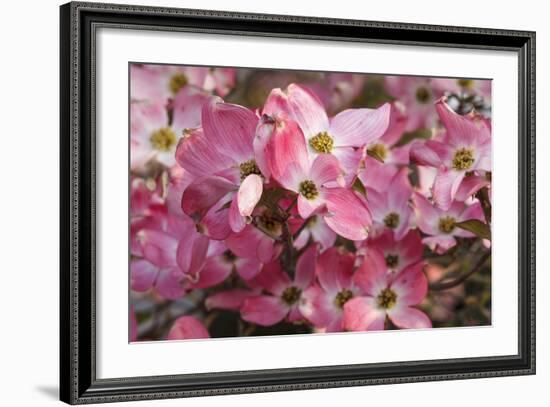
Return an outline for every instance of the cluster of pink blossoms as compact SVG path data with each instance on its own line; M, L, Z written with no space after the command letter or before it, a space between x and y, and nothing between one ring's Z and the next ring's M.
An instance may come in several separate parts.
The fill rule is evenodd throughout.
M452 109L440 90L445 81L387 77L387 88L406 92L375 108L349 108L329 117L328 107L310 87L295 83L272 89L262 107L253 109L222 100L238 82L233 69L133 65L131 69L131 266L131 288L134 293L145 293L161 303L187 298L196 303L191 313L174 316L162 338L167 339L208 338L208 315L215 311L237 312L247 326L270 326L283 322L309 326L313 332L381 330L391 328L431 328L432 320L419 306L427 298L426 252L441 256L453 248L460 239L476 239L475 231L457 226L466 221L489 222L477 194L481 190L490 191L491 129L489 119L473 112L461 116ZM432 137L400 143L404 132L433 124ZM137 323L132 319L132 338L137 339ZM337 110L333 98L327 97L331 110Z

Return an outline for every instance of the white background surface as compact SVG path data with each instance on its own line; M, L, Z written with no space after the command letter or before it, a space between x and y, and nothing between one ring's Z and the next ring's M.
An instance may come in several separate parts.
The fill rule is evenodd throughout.
M58 359L58 94L58 1L11 2L1 11L5 18L1 27L2 57L0 80L0 97L2 125L2 159L0 163L3 189L0 204L2 241L2 294L0 300L2 310L0 352L2 389L0 396L3 405L51 405L57 403ZM147 405L172 406L183 404L193 406L235 405L248 406L303 405L307 404L330 405L353 403L380 405L396 405L455 406L492 404L501 405L542 404L534 401L548 395L547 385L550 380L550 352L547 347L550 301L543 290L550 281L545 272L549 262L547 229L550 221L543 209L549 206L550 191L544 175L550 172L550 162L543 153L550 150L548 138L550 120L542 114L550 109L544 96L550 92L550 80L543 73L549 71L550 30L543 2L531 0L517 3L462 1L448 8L439 1L395 1L391 3L363 3L352 0L341 0L337 2L297 1L258 2L210 0L164 1L154 2L160 5L350 18L537 30L538 109L538 209L538 322L538 375L528 377L504 378L279 393L151 402ZM138 4L153 3L134 0Z
M517 264L517 241L506 236L517 234L517 74L518 61L515 53L346 43L340 42L258 38L166 32L141 32L101 28L98 33L97 58L97 144L99 159L97 169L97 291L98 295L97 376L101 378L333 365L517 354L517 275L508 265ZM126 186L128 175L127 138L120 136L127 133L128 118L127 98L128 61L181 62L195 64L268 67L340 71L418 74L492 78L492 129L496 139L493 151L493 227L492 326L425 330L370 332L322 335L293 335L249 338L127 344L127 308L123 297L129 284L127 272L128 256L126 251L128 235L127 216L128 206ZM286 58L280 58L283 49ZM400 61L408 61L405 67Z

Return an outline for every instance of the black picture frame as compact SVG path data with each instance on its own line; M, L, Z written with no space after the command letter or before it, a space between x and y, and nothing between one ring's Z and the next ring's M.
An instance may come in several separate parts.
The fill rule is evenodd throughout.
M306 389L531 374L535 373L535 32L319 18L105 4L73 2L60 6L60 179L61 183L60 206L60 397L63 402L75 404ZM250 371L104 379L96 378L95 306L96 302L95 275L95 97L95 29L106 26L142 30L162 30L342 41L513 51L517 53L519 62L519 171L519 262L518 266L519 280L519 352L515 355L422 361L296 368Z

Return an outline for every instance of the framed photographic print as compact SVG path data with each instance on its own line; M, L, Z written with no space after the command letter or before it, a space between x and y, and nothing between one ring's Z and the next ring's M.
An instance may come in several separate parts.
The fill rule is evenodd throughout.
M61 400L71 404L531 374L535 372L535 33L518 31L85 3L61 5Z

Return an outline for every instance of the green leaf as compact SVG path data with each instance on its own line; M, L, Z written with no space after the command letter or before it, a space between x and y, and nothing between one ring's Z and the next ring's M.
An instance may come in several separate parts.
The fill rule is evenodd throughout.
M455 223L455 226L467 231L473 233L479 237L486 239L491 240L491 233L490 229L487 224L475 219L468 220L461 222Z

